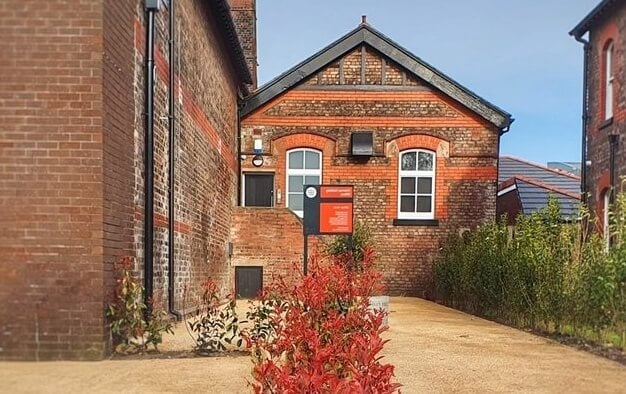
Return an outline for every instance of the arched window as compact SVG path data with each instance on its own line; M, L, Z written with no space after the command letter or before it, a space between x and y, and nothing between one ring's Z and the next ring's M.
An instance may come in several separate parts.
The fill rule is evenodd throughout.
M610 203L610 197L611 193L609 188L603 194L603 223L603 236L605 243L605 249L608 251L610 244L610 212L611 208Z
M401 152L399 161L398 216L399 219L434 219L435 193L435 153L431 151L416 149Z
M321 184L322 176L322 153L316 150L305 148L291 150L287 152L286 183L286 203L288 208L301 217L303 216L304 185L316 185Z
M610 42L606 48L604 56L605 70L605 84L604 88L605 92L604 100L605 106L604 110L605 114L605 119L609 119L613 117L613 104L614 100L613 98L614 94L613 83L614 79L613 64L613 51L614 47L613 42Z

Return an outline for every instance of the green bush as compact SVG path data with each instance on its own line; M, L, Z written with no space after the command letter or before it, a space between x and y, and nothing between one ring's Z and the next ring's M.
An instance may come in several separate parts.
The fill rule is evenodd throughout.
M348 236L336 236L329 239L324 245L324 253L331 256L340 256L352 250L355 262L361 262L363 259L364 251L373 247L372 236L372 231L367 225L361 222L357 222L354 229L352 237Z
M611 217L611 249L606 253L603 238L590 230L595 224L589 220L589 214L583 208L577 221L565 222L561 219L558 203L552 198L545 210L517 218L512 237L505 218L498 222L487 224L461 237L455 236L446 243L435 267L435 280L438 298L451 306L518 326L523 327L586 337L593 340L608 341L622 347L626 346L626 225L626 195L618 195Z

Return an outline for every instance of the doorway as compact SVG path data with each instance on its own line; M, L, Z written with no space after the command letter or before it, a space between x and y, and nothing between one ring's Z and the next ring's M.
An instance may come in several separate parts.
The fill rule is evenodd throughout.
M244 206L257 207L273 207L274 179L274 173L244 173Z
M262 289L263 283L263 267L257 266L240 266L235 268L235 290L237 298L246 298L251 299L256 297Z

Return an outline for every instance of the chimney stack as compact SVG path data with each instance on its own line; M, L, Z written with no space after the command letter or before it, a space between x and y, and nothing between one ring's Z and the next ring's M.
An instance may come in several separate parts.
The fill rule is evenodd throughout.
M361 18L361 24L365 24L366 25L368 24L367 19L367 15L362 15Z
M252 76L253 83L250 87L251 91L257 89L257 53L256 18L256 0L228 0L230 6L233 19L244 53L245 59Z

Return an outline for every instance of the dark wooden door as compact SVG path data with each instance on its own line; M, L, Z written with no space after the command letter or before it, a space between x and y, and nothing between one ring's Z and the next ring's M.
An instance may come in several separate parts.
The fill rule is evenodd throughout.
M263 285L263 267L235 267L236 282L235 287L237 298L255 298L259 293Z
M245 175L245 191L244 202L245 206L269 207L273 206L273 198L274 174L255 174L249 173Z

